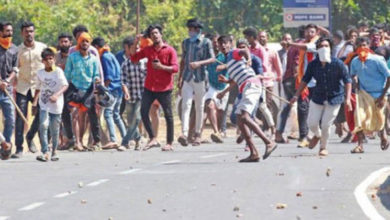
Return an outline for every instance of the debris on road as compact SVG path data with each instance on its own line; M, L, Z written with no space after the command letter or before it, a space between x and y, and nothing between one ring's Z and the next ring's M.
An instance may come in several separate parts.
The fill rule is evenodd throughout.
M285 174L281 172L277 173L276 172L276 176L284 176Z
M298 197L302 197L302 193L300 192L299 192L295 195Z
M239 213L235 216L238 218L244 217L243 216L243 214Z
M287 204L279 203L276 204L276 209L283 209L287 208Z
M319 208L316 206L311 207L315 210Z
M81 200L80 203L82 204L86 204L87 202L87 200Z
M152 204L152 200L150 199L148 199L147 202L148 204Z
M327 168L326 175L328 178L330 176L331 170L330 168Z
M241 209L237 206L235 206L233 209L234 212L237 212Z

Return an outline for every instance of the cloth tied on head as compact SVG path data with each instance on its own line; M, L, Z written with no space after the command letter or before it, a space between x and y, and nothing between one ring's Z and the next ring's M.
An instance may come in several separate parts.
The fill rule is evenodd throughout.
M77 41L77 43L76 50L80 50L81 44L84 40L86 40L90 43L92 42L92 38L90 34L86 32L83 32L79 37Z

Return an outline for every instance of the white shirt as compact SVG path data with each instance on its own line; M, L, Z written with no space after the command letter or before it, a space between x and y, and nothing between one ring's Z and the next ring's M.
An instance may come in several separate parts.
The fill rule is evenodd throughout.
M46 72L45 69L42 69L37 72L36 83L36 89L40 90L39 103L41 110L43 110L53 114L61 114L64 106L64 101L63 94L61 94L56 102L51 102L49 98L54 94L58 92L63 86L67 86L68 84L62 69L57 66L54 71L50 72Z
M37 71L44 68L41 58L41 53L47 46L41 42L35 41L33 47L26 47L23 42L18 48L18 63L19 73L17 79L16 91L21 94L26 96L30 89L31 89L32 96L35 92L34 91L35 84L34 86L34 80L36 76Z

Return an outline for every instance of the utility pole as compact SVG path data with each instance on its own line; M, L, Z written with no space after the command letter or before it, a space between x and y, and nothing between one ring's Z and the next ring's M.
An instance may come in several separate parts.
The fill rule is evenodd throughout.
M137 0L137 15L136 19L137 17L136 22L136 34L138 35L140 32L139 28L140 18L140 4L141 0Z

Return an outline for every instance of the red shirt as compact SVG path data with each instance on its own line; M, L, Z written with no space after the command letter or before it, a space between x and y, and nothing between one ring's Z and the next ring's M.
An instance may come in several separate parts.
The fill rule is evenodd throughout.
M144 58L148 58L147 65L147 72L145 82L145 88L153 92L162 92L174 89L173 88L174 76L173 78L174 73L178 72L177 54L174 48L166 44L164 44L158 51L152 46L146 47L135 54L131 56L131 62L137 62ZM173 67L173 72L169 72L167 71L154 69L152 64L155 59L158 59L163 65Z

